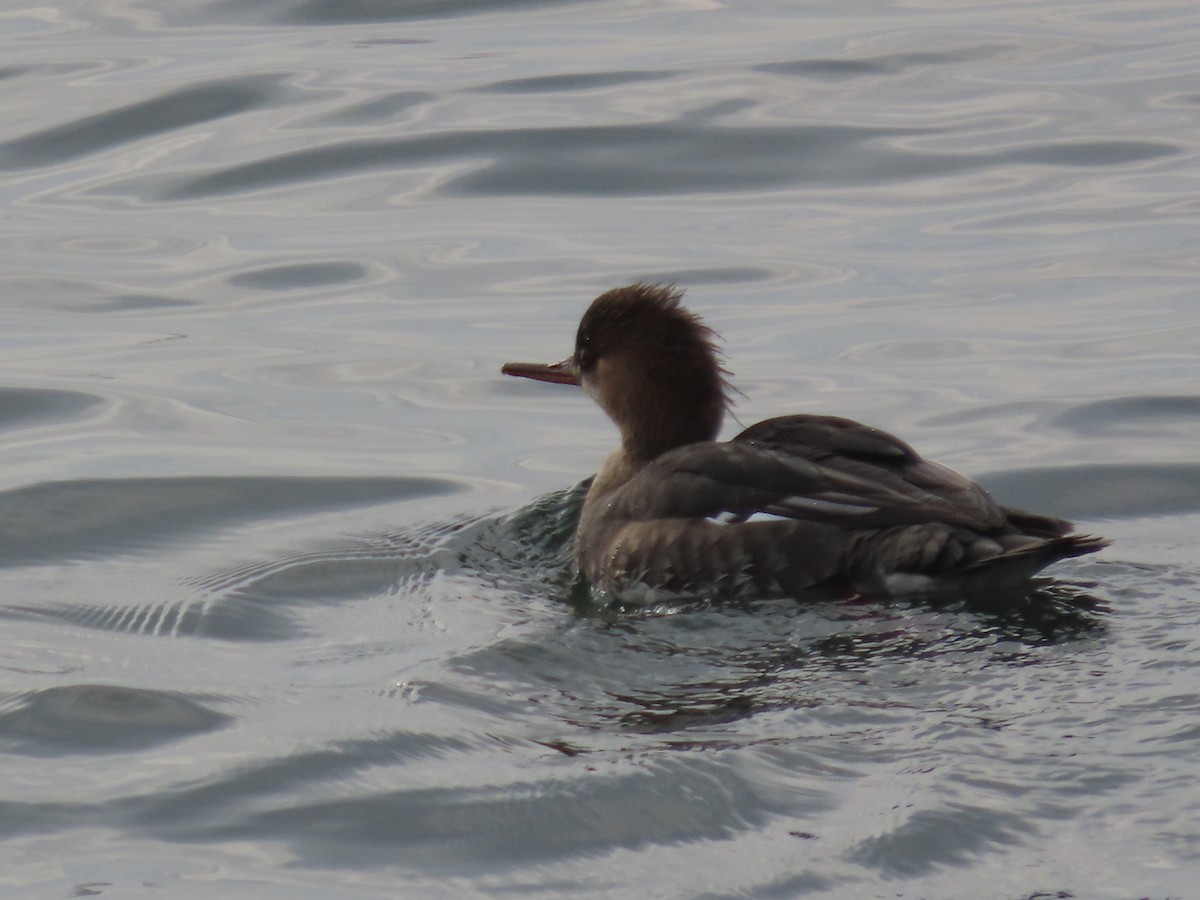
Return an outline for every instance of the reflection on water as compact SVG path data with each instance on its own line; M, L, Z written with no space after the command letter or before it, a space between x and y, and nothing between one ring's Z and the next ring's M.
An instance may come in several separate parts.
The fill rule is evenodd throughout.
M746 896L1189 897L1200 852L1196 779L1200 399L1195 378L1197 10L1150 1L930 6L430 2L103 0L7 10L1 122L0 603L1 894L11 897L164 894L175 897ZM1067 516L1117 541L1100 555L1061 563L1027 593L933 603L767 600L630 609L592 604L570 571L570 539L583 487L615 436L583 394L502 382L497 365L561 346L591 296L637 278L675 281L723 336L745 423L788 412L832 412L881 426L982 482L1004 502Z

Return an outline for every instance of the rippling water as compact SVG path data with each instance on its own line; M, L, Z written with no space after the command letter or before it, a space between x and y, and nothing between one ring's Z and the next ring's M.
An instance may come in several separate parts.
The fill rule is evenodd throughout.
M1158 898L1190 896L1200 871L1200 572L1194 547L1200 516L1197 276L1200 271L1200 10L1168 0L975 4L320 0L98 0L6 9L0 149L0 588L0 892L9 897L431 897L496 896ZM768 603L632 612L590 610L574 589L567 560L578 489L615 439L610 425L579 393L499 377L504 358L560 359L591 296L637 278L675 281L726 340L744 422L800 409L849 415L894 430L931 456L979 477L1004 501L1066 516L1117 541L1100 555L1068 562L1021 604Z

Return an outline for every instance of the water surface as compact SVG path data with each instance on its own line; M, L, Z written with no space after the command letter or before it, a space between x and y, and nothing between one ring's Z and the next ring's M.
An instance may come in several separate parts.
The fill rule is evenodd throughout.
M1200 11L1166 0L996 4L523 2L101 1L6 11L0 151L0 305L0 621L0 896L227 897L1185 897L1200 873L1200 587L1194 536L1200 528L1197 280ZM571 579L569 541L579 490L615 439L611 425L579 392L499 377L504 359L561 359L590 297L633 279L675 281L725 339L743 422L799 410L849 415L898 433L929 455L982 479L1002 501L1068 517L1116 542L1101 554L1060 564L1027 598L942 604L771 601L620 612L588 607Z

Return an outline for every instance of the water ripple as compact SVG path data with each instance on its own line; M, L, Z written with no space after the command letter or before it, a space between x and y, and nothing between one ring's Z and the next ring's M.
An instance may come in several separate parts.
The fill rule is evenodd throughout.
M0 170L13 170L54 165L101 153L112 148L179 129L239 114L262 106L269 101L273 105L282 102L278 76L265 75L248 78L216 80L174 89L158 97L110 110L0 143Z
M311 511L421 497L445 496L464 489L457 483L432 479L345 478L319 479L276 477L182 477L178 478L84 479L33 485L0 493L0 565L25 565L141 549L196 534L213 525Z
M443 132L407 138L339 142L220 169L201 176L133 178L92 190L99 195L134 198L140 202L178 202L253 192L401 166L479 161L472 171L443 179L437 190L445 196L528 195L647 195L792 187L804 184L880 183L948 175L956 171L1027 165L1067 167L1107 166L1153 160L1178 153L1178 147L1154 141L1076 141L1017 147L993 153L897 152L887 144L898 137L932 132L903 128L810 125L787 128L694 125L690 114L673 123ZM846 167L847 156L856 160L852 170Z

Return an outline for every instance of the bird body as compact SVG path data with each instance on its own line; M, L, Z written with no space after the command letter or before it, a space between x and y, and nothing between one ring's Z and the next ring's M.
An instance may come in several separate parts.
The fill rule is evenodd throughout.
M596 475L585 500L575 538L575 560L581 574L597 589L625 598L649 593L693 596L796 595L816 589L889 596L938 593L979 582L997 588L1018 586L1055 560L1095 552L1109 542L1073 532L1071 522L1001 506L976 482L944 466L924 459L900 438L848 419L817 415L789 415L758 422L727 442L716 441L730 390L715 345L716 334L679 304L681 293L668 286L637 284L598 296L582 318L571 358L553 365L509 363L505 374L583 386L620 428L622 441Z

